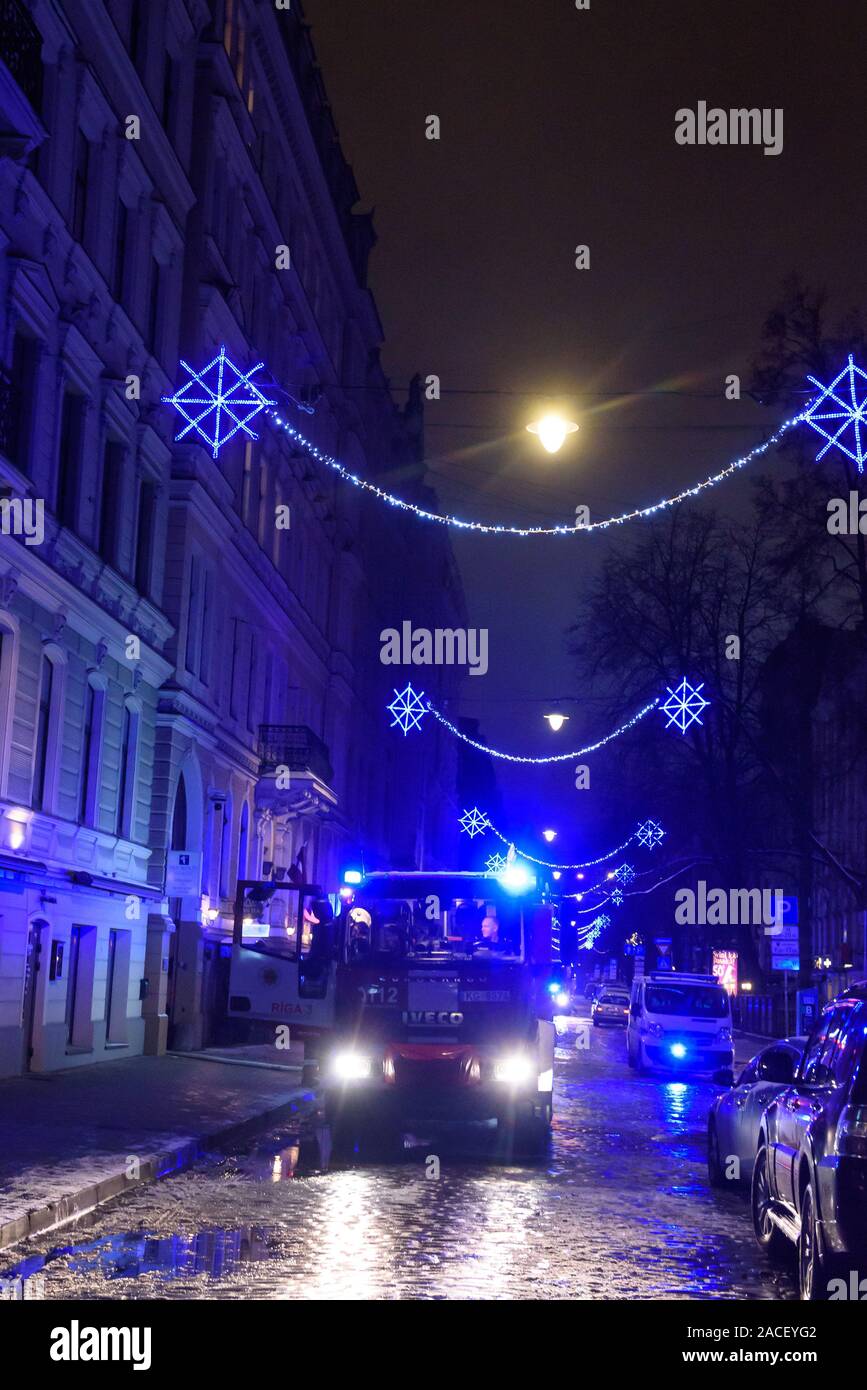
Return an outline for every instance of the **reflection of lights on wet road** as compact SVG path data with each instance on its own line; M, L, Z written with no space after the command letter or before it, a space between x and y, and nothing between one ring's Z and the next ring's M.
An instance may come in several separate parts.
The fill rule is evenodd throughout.
M381 1241L384 1223L376 1202L376 1189L372 1174L366 1171L345 1171L330 1174L325 1198L319 1209L317 1224L319 1249L315 1277L300 1287L294 1284L283 1297L303 1297L314 1300L331 1299L367 1300L374 1296L375 1275L382 1262Z

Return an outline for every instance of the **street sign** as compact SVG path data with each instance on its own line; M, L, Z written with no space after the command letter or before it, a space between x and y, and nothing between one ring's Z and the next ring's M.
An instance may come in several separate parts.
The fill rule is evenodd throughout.
M173 850L168 853L166 873L166 892L168 896L178 897L199 896L201 881L201 862L202 856L200 851L179 851Z
M782 918L770 930L771 950L771 969L777 971L798 972L800 967L799 946L799 923L798 900L797 896L783 896L782 901Z

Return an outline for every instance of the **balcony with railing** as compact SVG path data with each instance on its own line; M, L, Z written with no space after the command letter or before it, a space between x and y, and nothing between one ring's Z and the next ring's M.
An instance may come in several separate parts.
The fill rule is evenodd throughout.
M260 725L259 737L260 776L258 794L259 805L267 805L274 811L324 811L336 805L337 799L331 787L333 774L328 747L307 725L276 725Z

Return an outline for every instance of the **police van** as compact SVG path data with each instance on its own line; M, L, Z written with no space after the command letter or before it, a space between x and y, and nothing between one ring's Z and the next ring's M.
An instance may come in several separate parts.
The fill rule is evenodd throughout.
M733 1031L730 996L714 975L662 971L653 973L633 982L627 1027L627 1057L629 1065L641 1074L656 1071L672 1074L705 1075L724 1083L731 1082L733 1065Z

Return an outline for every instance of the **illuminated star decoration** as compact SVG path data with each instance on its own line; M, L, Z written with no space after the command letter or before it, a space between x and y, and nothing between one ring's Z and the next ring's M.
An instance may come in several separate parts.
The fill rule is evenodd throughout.
M500 874L507 866L508 861L506 857L499 853L495 853L486 860L486 869L492 874Z
M856 375L867 383L867 374L855 364L850 353L848 363L830 385L826 387L811 375L807 379L823 393L804 412L804 420L828 441L816 456L817 463L831 448L836 447L856 463L859 473L864 472L864 461L867 456L867 393L864 386L856 381ZM847 382L838 393L837 389L845 378ZM833 422L826 428L823 421Z
M694 721L702 726L701 712L711 703L701 695L704 682L694 687L684 677L675 690L667 686L668 700L660 706L662 713L667 716L666 728L676 725L684 734Z
M609 896L611 901L617 906L621 906L624 900L624 896L622 888L618 887L613 889Z
M246 373L241 372L226 355L225 346L221 345L218 355L199 373L182 359L181 365L191 378L172 396L163 396L161 401L172 405L188 422L176 437L177 442L194 430L211 449L213 458L217 458L220 450L237 432L242 431L254 441L259 437L249 424L264 408L277 404L266 397L250 379L264 364L259 362Z
M424 700L423 692L416 692L409 683L402 692L394 689L395 698L387 708L388 712L392 715L392 724L388 727L400 727L405 736L412 730L421 727L421 720L428 710Z
M620 884L627 884L632 882L636 876L633 867L627 863L623 863L614 872L614 876Z
M483 833L489 824L487 816L476 807L471 810L465 811L459 822L463 833L467 833L471 839Z
M579 949L589 949L595 942L601 933L610 923L610 918L605 914L601 914L590 923L590 928L586 935L579 944Z
M638 843L650 850L660 843L666 833L658 823L649 819L637 827L636 836Z

